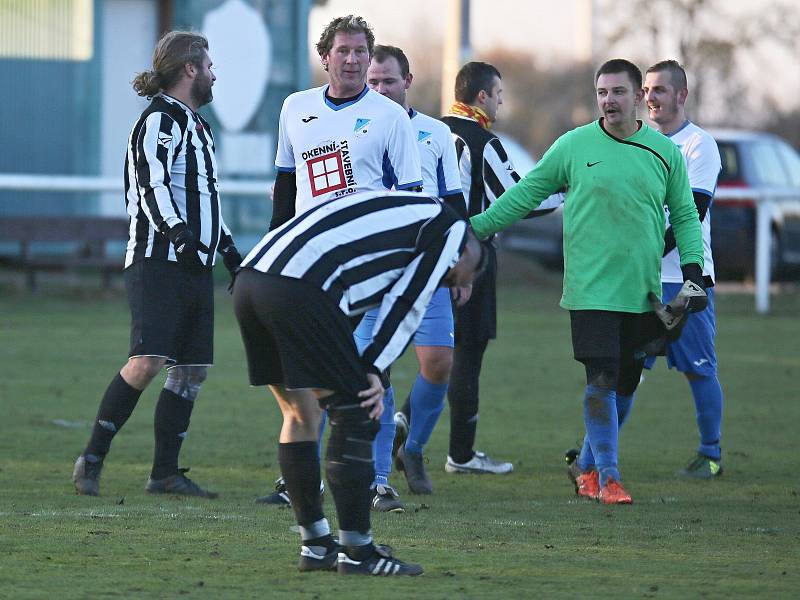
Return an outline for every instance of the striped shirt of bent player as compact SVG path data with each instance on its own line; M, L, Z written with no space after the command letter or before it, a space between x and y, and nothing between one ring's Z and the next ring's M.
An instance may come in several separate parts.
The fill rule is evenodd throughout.
M364 361L383 371L398 358L419 326L431 297L450 268L456 264L466 233L466 222L438 199L420 194L387 191L359 194L322 203L295 217L266 235L251 251L242 263L242 268L252 268L260 272L303 280L325 291L347 317L359 315L374 307L380 306L372 341L363 354Z
M173 261L177 260L168 237L159 233L184 221L198 239L198 257L207 268L213 266L217 249L232 244L231 233L223 221L218 190L214 140L209 124L197 113L181 102L165 94L157 94L135 124L130 134L125 163L124 180L127 212L130 218L130 234L125 260L125 267L145 258L157 258Z

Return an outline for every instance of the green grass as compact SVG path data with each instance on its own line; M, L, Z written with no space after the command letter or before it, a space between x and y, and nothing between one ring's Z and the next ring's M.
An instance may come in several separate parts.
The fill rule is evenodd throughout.
M515 277L501 288L500 336L486 354L478 447L515 463L515 473L502 477L451 476L444 473L449 416L445 413L427 451L436 495L423 498L407 495L402 476L393 478L410 508L404 515L373 515L376 539L395 546L400 556L425 565L423 578L389 581L296 572L297 546L291 511L254 506L253 497L266 491L278 473L276 454L279 413L267 391L248 388L241 346L228 295L218 295L216 363L199 399L182 458L199 482L223 494L217 501L152 497L143 492L152 454L152 412L158 385L144 393L137 411L115 441L104 472L100 499L75 496L70 481L71 466L86 440L102 391L125 359L129 320L124 298L116 293L98 299L54 288L32 298L7 285L0 295L0 598L197 597L376 598L691 597L795 597L800 580L797 555L800 532L800 484L795 482L800 364L798 352L800 296L795 289L775 298L771 316L754 316L751 296L718 295L720 377L727 397L724 428L725 476L711 483L680 482L672 475L690 456L697 442L691 398L683 377L659 364L639 390L634 411L622 435L621 466L635 505L609 508L576 500L565 475L563 452L581 436L583 369L571 359L567 313L557 308L559 280L515 261ZM398 397L403 398L416 372L410 355L393 370Z

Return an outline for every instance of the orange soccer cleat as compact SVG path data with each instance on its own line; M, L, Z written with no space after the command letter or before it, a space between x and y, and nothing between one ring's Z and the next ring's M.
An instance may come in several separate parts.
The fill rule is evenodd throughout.
M599 478L599 473L595 470L591 470L578 475L575 480L575 489L578 496L596 500L598 499L600 491Z
M617 481L612 478L609 478L604 486L602 486L597 497L598 501L603 504L632 504L632 499L630 495L623 487L620 482Z

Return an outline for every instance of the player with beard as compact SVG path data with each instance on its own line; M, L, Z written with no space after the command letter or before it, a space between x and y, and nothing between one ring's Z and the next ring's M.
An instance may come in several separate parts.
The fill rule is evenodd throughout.
M112 440L132 413L142 392L167 365L167 377L154 411L155 447L152 471L145 488L148 493L211 497L218 495L195 484L178 465L178 457L196 399L213 359L213 290L212 271L217 251L232 274L242 260L222 218L218 191L214 141L209 124L196 111L211 100L215 78L206 38L193 32L175 31L165 34L155 47L151 70L138 74L132 85L138 94L153 99L135 124L130 135L124 170L126 209L130 219L130 237L125 258L124 272L132 320L128 361L105 390L87 446L76 461L72 479L78 494L98 496L100 474Z
M702 234L682 155L674 143L636 118L636 111L643 98L641 71L629 61L617 59L602 64L595 77L596 98L602 117L597 121L573 130L557 139L534 169L481 214L470 219L478 237L486 237L512 224L564 185L569 188L564 201L564 287L561 306L570 311L574 357L585 366L584 422L595 466L576 464L574 476L577 494L608 504L630 504L633 499L621 484L618 463L618 423L624 420L640 376L649 343L664 335L664 328L652 308L650 297L657 299L661 291L660 259L664 248L665 204L668 208L680 258L683 310L698 311L705 308Z

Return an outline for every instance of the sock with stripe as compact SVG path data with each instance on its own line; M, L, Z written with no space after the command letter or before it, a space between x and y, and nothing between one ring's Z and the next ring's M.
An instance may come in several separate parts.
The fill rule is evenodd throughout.
M126 422L132 413L143 391L132 387L124 380L119 372L108 386L101 401L89 441L83 453L86 456L94 457L98 460L102 460L108 452L113 438Z
M388 485L388 478L391 471L392 463L392 447L396 431L396 426L393 419L394 413L394 390L392 386L388 386L385 390L384 401L384 410L380 418L380 429L373 443L373 454L375 458L375 474L374 485Z

